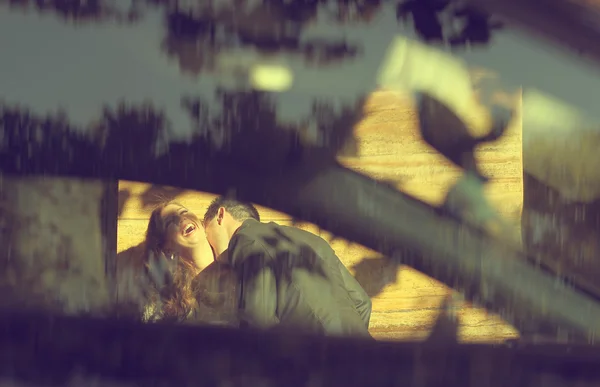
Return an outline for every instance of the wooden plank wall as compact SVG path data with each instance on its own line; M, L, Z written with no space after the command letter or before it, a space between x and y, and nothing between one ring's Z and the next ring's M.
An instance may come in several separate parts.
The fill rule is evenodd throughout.
M341 161L350 167L379 179L396 182L398 187L428 202L439 204L450 184L457 178L457 170L430 148L422 143L417 132L415 112L409 99L389 92L381 91L373 94L366 107L368 115L356 128L359 152L358 157L345 158ZM333 240L332 246L346 265L351 269L373 299L372 334L379 339L421 339L426 337L440 312L441 303L452 291L440 283L408 267L398 267L383 260L380 255L361 246L342 240ZM520 119L516 121L502 141L479 150L478 158L482 161L483 170L494 178L487 193L498 209L518 227L523 201L521 135ZM118 251L122 252L140 243L143 239L153 200L161 196L172 197L201 216L213 195L189 191L181 193L171 189L164 190L144 184L122 181L120 185L121 210L118 231ZM470 342L494 342L517 336L517 332L499 317L457 301L454 305L460 323L459 340ZM288 224L290 220L287 215L264 208L259 209L264 220ZM313 225L304 225L311 231L328 238L327 234Z

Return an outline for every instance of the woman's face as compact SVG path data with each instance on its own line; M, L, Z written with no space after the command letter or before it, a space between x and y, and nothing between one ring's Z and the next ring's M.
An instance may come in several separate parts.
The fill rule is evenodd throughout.
M200 222L196 215L189 211L183 206L176 204L169 204L162 209L160 214L165 230L166 248L180 254L186 254L187 250L193 250L201 244L206 244L205 234L203 228L199 226Z

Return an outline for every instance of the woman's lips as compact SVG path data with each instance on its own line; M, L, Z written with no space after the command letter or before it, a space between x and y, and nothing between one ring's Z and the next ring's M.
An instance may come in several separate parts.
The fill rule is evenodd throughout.
M191 222L187 222L186 224L185 222L181 229L181 232L184 237L188 237L194 233L197 229L197 226L193 223Z

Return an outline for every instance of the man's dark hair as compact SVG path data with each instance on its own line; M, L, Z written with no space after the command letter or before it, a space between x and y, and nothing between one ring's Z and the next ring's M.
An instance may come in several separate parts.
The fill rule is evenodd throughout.
M223 207L231 214L233 218L239 221L243 221L249 219L254 219L260 222L260 216L258 210L250 203L240 201L221 196L213 200L206 210L203 220L204 224L208 223L217 216L219 208Z

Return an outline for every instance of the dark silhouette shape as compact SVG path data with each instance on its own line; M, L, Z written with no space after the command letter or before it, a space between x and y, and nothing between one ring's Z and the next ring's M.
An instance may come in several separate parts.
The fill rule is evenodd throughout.
M397 8L396 15L399 20L406 20L410 15L414 24L414 28L422 39L429 43L438 42L443 42L444 36L442 26L439 21L437 15L450 1L437 2L435 1L411 0L398 3Z
M120 218L122 214L126 204L129 199L131 195L130 191L125 189L119 189L118 194L118 204L117 217Z
M484 181L488 179L480 172L475 159L475 147L481 143L495 141L504 134L512 117L513 112L509 109L498 106L492 106L492 126L489 134L479 137L475 137L470 134L465 123L447 106L429 94L420 93L417 95L419 120L422 138L435 149L456 165L466 170L474 173Z
M143 261L144 248L144 244L138 244L116 254L116 266L114 282L112 287L115 304L111 315L119 318L140 319L141 311L146 301L146 289L147 283L142 280L146 279L139 275L144 271L144 259Z
M248 332L220 327L197 328L184 325L146 324L67 316L49 316L8 311L0 314L0 349L2 356L11 360L0 363L0 375L6 379L16 379L18 384L53 386L70 385L192 385L196 384L217 385L226 383L233 386L305 386L311 383L330 387L403 385L410 386L478 387L523 386L538 387L595 386L600 382L597 370L599 351L593 346L547 344L540 346L524 345L511 349L496 345L467 345L442 348L415 343L390 343L254 331ZM422 380L429 383L417 384L420 371L425 376Z
M208 109L207 104L199 97L185 97L182 103L196 125L196 134L203 136L216 148L225 148L237 157L246 160L247 166L278 172L285 166L294 166L309 156L303 151L318 144L309 144L304 138L304 128L297 123L302 122L312 122L322 140L321 146L330 157L334 157L353 137L353 127L362 117L361 107L364 100L335 109L329 102L315 101L311 112L296 122L287 122L279 119L274 98L268 94L256 91L242 92L233 92L217 89L216 94L221 104L220 115L208 119L206 113Z
M427 341L438 344L458 344L458 334L459 322L457 316L453 315L451 309L453 306L453 298L452 294L448 294L444 299L440 307L441 312L435 322L427 339Z
M218 16L212 8L204 7L202 2L189 2L184 6L173 0L133 0L128 6L104 0L92 0L81 2L66 0L0 0L0 4L7 4L12 8L28 11L32 8L41 13L54 13L66 21L102 23L106 22L135 23L144 17L144 11L151 7L164 10L168 32L163 46L170 55L181 55L182 49L181 42L189 38L207 40L213 48L223 48L234 43L236 38L244 45L254 46L260 50L271 51L291 50L301 53L305 58L321 63L357 54L357 48L342 42L335 43L319 41L299 43L300 33L310 21L314 20L320 7L336 23L369 23L381 9L382 0L300 0L291 2L283 0L265 0L253 3L253 7L246 12L246 1L232 2L229 10L221 7ZM417 36L429 43L448 43L454 46L489 43L493 31L500 29L503 25L469 7L457 7L458 2L450 0L398 0L397 5L397 20L405 20L411 16ZM452 30L456 21L464 22L463 28L445 37L444 30ZM188 68L191 62L202 62L197 58L191 61L184 58L182 68ZM449 18L438 18L441 12L449 13ZM226 29L217 34L217 25ZM209 57L210 51L204 57Z
M167 187L153 184L146 189L140 196L142 203L144 209L153 208L161 204L175 200L183 194L189 190L187 190L174 187Z
M503 28L503 23L491 19L490 17L468 6L460 5L457 1L447 0L400 0L397 6L396 15L398 19L405 21L410 17L413 22L413 26L418 36L426 42L432 44L447 43L454 47L461 47L476 44L489 44L492 37L492 32ZM447 17L441 18L442 13ZM455 25L462 25L458 29Z
M374 297L381 293L386 286L398 282L398 268L401 264L397 261L382 257L373 258L365 257L359 262L351 267L357 280L370 297Z
M413 382L417 385L423 385L435 387L441 387L451 385L464 385L459 376L449 376L449 370L460 366L460 362L451 352L439 351L440 348L456 348L458 343L457 337L459 324L456 316L453 316L449 310L452 304L452 296L448 295L444 300L441 306L442 310L437 319L429 335L425 341L423 347L420 357L425 360L438 365L435 373L431 372L427 369L418 365L415 370Z
M254 48L263 53L270 54L276 53L297 54L309 64L325 65L334 61L355 57L360 51L358 47L351 45L344 41L332 41L321 39L311 39L300 42L300 33L306 23L316 17L316 2L313 8L302 10L296 2L285 4L272 1L267 1L262 4L258 3L248 11L242 8L221 9L219 16L207 8L180 9L176 7L170 11L166 17L167 33L161 45L170 57L176 57L183 72L198 75L204 70L217 71L215 58L218 51L238 47L240 42L245 48Z
M104 107L101 121L94 131L97 140L101 143L105 149L112 149L113 154L109 155L111 160L115 163L130 163L143 166L137 154L124 151L126 145L120 136L127 135L127 142L137 143L140 148L153 149L158 153L168 148L169 130L164 113L149 104L138 106L128 106L126 102L121 102L116 109Z
M502 29L506 25L501 21L495 20L489 15L484 14L472 8L462 8L454 13L457 20L464 22L464 27L459 31L454 33L449 39L449 43L454 47L458 46L462 47L470 45L484 45L489 43L492 37L493 31Z
M68 0L49 0L45 1L35 0L1 0L0 4L8 4L12 10L19 9L27 12L32 8L41 13L53 13L57 15L65 21L90 22L112 22L131 23L137 21L141 16L136 6L137 1L133 1L131 7L127 9L120 8L113 2L102 0L88 0L83 2ZM148 4L154 1L148 0Z

